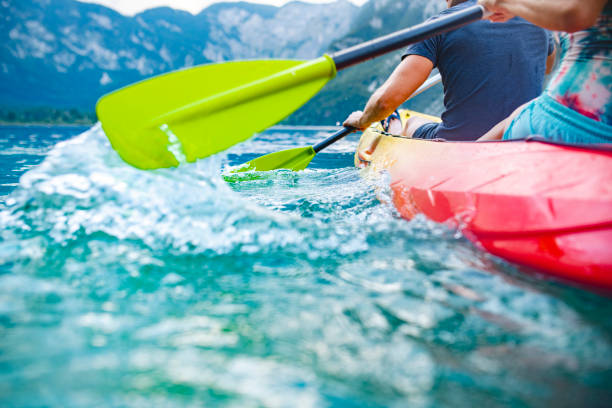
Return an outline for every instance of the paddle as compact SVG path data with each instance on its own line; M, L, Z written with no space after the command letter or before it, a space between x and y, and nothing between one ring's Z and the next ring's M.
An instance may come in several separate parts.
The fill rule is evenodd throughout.
M290 149L272 153L259 157L241 165L237 169L232 171L232 173L251 171L269 171L279 169L287 169L295 171L304 170L315 156L320 151L356 130L353 128L344 127L321 142L313 146ZM433 86L441 82L441 77L439 73L425 81L409 98L410 99L427 90Z
M141 169L172 167L212 155L240 142L282 120L310 99L340 70L391 51L479 20L485 15L484 7L475 5L455 13L328 55L307 62L280 60L231 62L205 65L161 75L126 87L102 97L97 104L96 111L103 128L113 147L126 162Z

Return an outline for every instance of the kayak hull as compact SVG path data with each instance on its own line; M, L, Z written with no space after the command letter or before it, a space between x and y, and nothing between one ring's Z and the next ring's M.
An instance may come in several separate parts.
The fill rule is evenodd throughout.
M612 288L612 149L595 150L540 141L470 142L451 142L416 140L382 134L373 128L364 132L356 153L356 164L377 173L383 171L389 173L394 206L404 218L411 219L417 214L423 214L434 221L444 223L461 230L466 237L482 248L509 261L535 268L550 276L608 290Z

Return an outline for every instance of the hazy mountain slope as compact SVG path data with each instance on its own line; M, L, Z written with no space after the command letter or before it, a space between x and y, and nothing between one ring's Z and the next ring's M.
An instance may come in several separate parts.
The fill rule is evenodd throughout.
M313 58L329 47L332 41L347 33L357 7L344 0L326 5L319 5L295 2L280 8L246 3L222 3L213 5L195 16L189 13L166 8L149 10L132 17L126 17L106 7L69 0L3 0L0 5L0 105L25 106L48 105L92 110L96 99L104 93L149 76L176 69L214 61L254 58Z
M238 59L291 58L311 59L325 52L332 52L421 22L444 6L443 1L415 0L372 0L358 8L345 0L319 5L296 2L280 7L246 3L220 3L210 6L197 15L167 8L149 10L132 17L126 17L106 7L72 0L2 0L0 7L0 106L36 106L75 107L92 112L95 100L104 93L152 75L198 64ZM342 72L314 99L288 119L287 123L304 124L331 124L342 120L349 112L361 108L373 90L378 87L399 61L401 50L370 62L361 64ZM434 113L441 109L440 93L433 90L409 103L412 107Z

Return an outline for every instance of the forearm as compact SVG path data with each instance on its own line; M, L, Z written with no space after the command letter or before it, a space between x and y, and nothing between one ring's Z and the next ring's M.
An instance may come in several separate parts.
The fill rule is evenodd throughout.
M364 128L369 127L370 124L380 121L386 118L405 101L397 98L397 93L393 93L388 87L384 86L376 91L369 99L363 111L360 121L360 127Z
M412 55L405 58L396 68L384 84L375 91L368 101L363 111L356 115L352 115L345 121L345 125L352 126L358 129L365 129L371 124L386 118L417 90L420 85L427 79L433 68L433 63L428 59L420 56Z
M484 135L476 141L485 141L502 140L503 136L512 122L522 111L530 102L528 102L518 107L510 116L500 122L496 125Z
M503 120L496 125L484 135L477 139L478 142L485 141L492 141L501 140L505 131L508 122L508 118Z
M494 10L497 7L505 9L510 13L521 17L537 25L550 30L573 32L591 27L596 21L606 4L608 0L481 0L480 3Z
M387 117L405 101L425 80L433 68L431 62L423 57L409 56L398 66L382 86L381 86L372 94L365 107L360 122L364 127L368 127L372 123L383 120Z

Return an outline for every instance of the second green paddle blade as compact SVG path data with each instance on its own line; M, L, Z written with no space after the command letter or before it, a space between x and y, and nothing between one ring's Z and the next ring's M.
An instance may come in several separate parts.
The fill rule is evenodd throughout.
M182 162L190 162L212 155L246 139L285 118L315 95L335 73L334 62L326 56L309 62L278 60L233 62L206 65L166 74L126 87L101 98L97 106L98 117L113 147L126 162L141 169L151 169L177 166Z
M295 171L304 170L315 156L316 154L312 146L297 148L271 153L267 155L259 157L248 162L238 169L232 172L261 171L269 171L279 169L287 169Z

